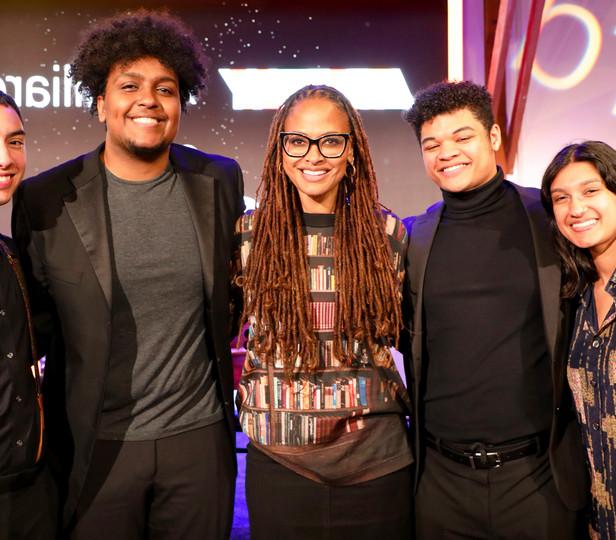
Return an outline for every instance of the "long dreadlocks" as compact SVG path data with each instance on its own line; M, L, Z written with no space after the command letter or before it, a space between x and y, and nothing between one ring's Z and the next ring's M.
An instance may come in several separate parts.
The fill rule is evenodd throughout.
M312 328L311 301L309 288L307 253L302 225L302 208L297 190L283 171L282 152L279 136L290 110L300 101L311 98L325 98L336 104L348 117L351 128L351 142L355 159L339 186L335 208L334 245L336 288L336 318L334 328L334 355L343 362L350 362L354 340L367 344L376 363L381 358L384 345L397 345L401 323L399 280L394 269L389 243L385 233L376 180L365 131L358 113L340 92L328 86L306 86L289 97L275 114L270 129L265 161L257 195L259 207L255 214L251 249L242 281L245 301L243 321L253 314L256 320L254 350L256 354L271 361L276 357L282 360L287 375L298 369L315 370L319 360L318 341Z

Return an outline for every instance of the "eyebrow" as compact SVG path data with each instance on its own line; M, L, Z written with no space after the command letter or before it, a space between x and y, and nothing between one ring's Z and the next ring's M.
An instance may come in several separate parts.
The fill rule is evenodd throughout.
M470 130L475 131L473 127L471 126L463 126L459 128L458 128L452 132L452 135L458 134L460 132L466 130ZM423 139L422 138L421 144L423 144L428 141L434 140L437 138L433 137L427 137Z
M136 78L142 80L146 79L143 74L136 72L121 72L118 77L123 77ZM159 78L155 79L154 78L155 82L170 81L179 84L179 82L176 78L166 75Z
M18 130L16 130L7 134L6 137L6 138L10 138L16 136L22 135L25 136L26 134L26 132L22 129Z
M578 183L575 185L585 186L592 183L596 182L601 183L602 180L598 178L592 178L585 180ZM556 187L557 188L550 188L550 193L561 192L566 192L566 190L565 189Z
M330 131L323 133L320 135L316 137L312 137L306 133L301 131L283 131L281 132L286 134L293 135L300 135L309 138L316 139L330 135L335 135L346 134L350 135L350 133L343 131Z

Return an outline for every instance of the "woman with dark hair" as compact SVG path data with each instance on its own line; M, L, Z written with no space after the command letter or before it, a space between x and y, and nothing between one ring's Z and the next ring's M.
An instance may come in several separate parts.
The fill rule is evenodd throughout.
M552 161L545 172L542 183L542 200L554 223L557 248L562 260L563 276L562 297L579 300L568 361L567 376L573 395L586 446L592 484L593 509L590 533L593 538L610 539L616 538L616 322L616 150L601 141L588 141L563 148Z
M400 290L407 237L403 222L380 207L374 171L362 122L356 110L340 92L328 86L308 86L291 95L275 113L270 131L265 162L257 197L259 209L244 216L238 224L242 274L236 282L244 288L244 321L249 322L248 352L242 374L238 399L241 426L249 438L246 485L252 540L279 538L309 539L332 538L334 533L349 538L410 538L411 455L406 424L410 401L389 349L396 344L401 326Z

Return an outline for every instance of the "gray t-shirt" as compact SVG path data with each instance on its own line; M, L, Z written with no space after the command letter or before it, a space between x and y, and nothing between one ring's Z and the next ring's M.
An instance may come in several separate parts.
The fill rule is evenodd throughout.
M112 330L111 351L98 438L133 441L158 439L207 425L223 418L205 342L203 283L198 243L182 185L176 173L170 168L159 177L149 181L127 181L116 177L107 169L107 196L112 245Z

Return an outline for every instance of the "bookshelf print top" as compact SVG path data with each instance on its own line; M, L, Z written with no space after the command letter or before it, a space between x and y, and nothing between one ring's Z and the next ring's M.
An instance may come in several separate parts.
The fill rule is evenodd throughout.
M312 321L313 327L319 341L319 368L312 373L298 372L289 380L284 374L282 362L258 358L250 346L256 320L251 319L248 331L247 353L239 386L238 399L242 429L257 448L284 465L309 478L322 482L342 485L363 482L402 468L412 462L406 434L405 417L410 411L409 397L388 348L384 345L378 367L374 364L367 346L358 342L353 343L354 357L350 364L344 365L333 355L333 339L336 281L334 273L334 215L306 214L304 218L305 238L307 248ZM390 243L395 268L402 274L407 238L404 224L393 215L384 212L384 224ZM239 236L241 267L245 267L250 250L253 213L248 211L238 222L236 232Z

